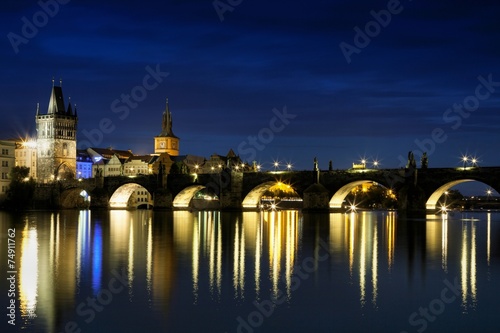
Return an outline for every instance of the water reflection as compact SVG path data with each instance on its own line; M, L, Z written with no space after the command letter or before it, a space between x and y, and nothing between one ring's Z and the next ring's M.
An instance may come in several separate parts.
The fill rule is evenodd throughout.
M233 285L235 294L235 298L244 298L245 272L245 230L242 225L241 221L237 218L235 223L234 240L233 270Z
M277 299L279 292L279 283L281 278L285 283L285 290L289 299L291 296L291 291L292 277L294 273L295 260L297 248L298 230L297 226L298 220L298 211L266 211L262 212L263 226L267 226L263 231L264 237L269 239L268 243L269 263L270 270L269 275L272 282L272 297ZM282 272L284 265L284 272Z
M232 246L228 247L229 243L223 244L221 217L220 212L197 212L192 223L186 222L188 212L174 212L179 219L174 228L175 238L182 244L180 248L186 250L191 248L192 287L194 302L198 302L200 283L200 279L204 279L206 274L211 294L214 299L220 298L223 279L222 272L223 254L232 264L232 275L225 278L232 280L233 298L240 301L245 299L248 289L248 284L253 284L251 290L255 293L249 296L259 299L261 289L262 277L267 275L272 284L272 295L276 296L279 292L280 282L284 281L287 292L290 296L291 281L297 248L297 241L298 237L297 226L299 220L298 211L264 212L259 214L247 212L224 217L233 220L229 226ZM262 261L267 256L266 266ZM247 277L253 277L253 281L249 281ZM265 266L269 270L264 272ZM267 248L263 247L265 241ZM185 231L192 228L191 232Z
M191 265L192 269L192 278L194 303L196 304L198 299L199 282L200 274L200 266L206 258L208 266L208 273L209 289L212 296L217 299L220 297L222 276L222 239L220 219L220 212L199 212L194 216L194 221L189 221L190 212L183 212L176 212L176 216L181 222L175 224L174 233L178 225L180 233L178 237L183 243L188 243L192 238L192 261ZM193 228L191 239L185 232L186 228ZM238 287L234 285L235 291Z
M490 266L491 252L491 214L489 211L487 214L487 246L486 244L487 250L487 261L488 267Z
M463 312L468 312L469 307L475 308L477 300L476 277L476 261L477 257L476 252L476 234L477 230L476 221L472 219L473 220L462 221L462 244L460 261L461 281L462 303Z
M20 286L20 304L21 316L26 317L33 318L36 312L37 307L38 287L38 242L37 231L34 225L30 225L26 219L25 225L22 231L21 252L19 272Z
M365 306L368 298L374 307L377 307L379 266L379 235L378 222L374 215L366 212L356 213L346 214L335 213L330 215L330 251L337 258L337 262L341 262L345 261L343 257L347 256L350 278L353 283L358 283L359 293L359 301L361 306ZM391 238L394 231L392 228L387 237L387 257L391 267L394 254L394 240ZM390 212L386 219L385 224L393 228L395 227L389 222L394 220L394 212Z
M447 216L443 214L442 216L442 220L441 225L442 223L441 231L442 235L441 250L441 266L442 268L446 273L448 270L448 221Z
M211 307L214 303L230 308L285 296L288 307L299 306L309 294L333 293L343 299L356 300L357 309L378 311L389 306L393 280L403 290L417 290L416 294L427 291L420 286L442 281L441 275L452 281L457 277L460 288L460 310L464 313L477 311L484 279L491 280L498 249L491 241L500 234L499 215L490 213L471 218L467 215L430 216L424 221L399 219L394 212L333 213L328 215L304 215L298 211L274 211L234 213L177 211L173 212L127 211L115 210L108 212L72 211L29 214L18 220L9 221L16 227L19 259L18 300L24 327L28 330L34 326L45 332L59 331L70 320L81 320L74 309L89 297L96 297L108 285L114 270L126 272L124 302L114 302L109 306L149 310L158 321L165 322L175 310L173 304L191 307ZM414 287L412 270L416 254L421 252L422 282ZM328 252L328 260L319 259L320 248ZM308 277L301 277L299 270L307 265ZM427 302L437 296L431 293L421 297ZM303 287L297 288L297 279L303 279ZM1 248L0 255L5 255L5 248ZM0 268L7 271L3 262ZM326 303L335 301L334 297Z
M387 256L388 270L390 271L394 263L395 248L396 242L397 225L396 220L396 214L393 212L389 212L385 217L385 236Z

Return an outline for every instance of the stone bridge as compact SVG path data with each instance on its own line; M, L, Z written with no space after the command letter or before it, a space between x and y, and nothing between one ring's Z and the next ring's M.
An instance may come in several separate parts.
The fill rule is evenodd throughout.
M301 209L313 211L341 210L346 196L355 187L366 182L374 182L394 191L398 200L398 208L403 211L436 211L438 199L450 188L463 182L479 181L496 190L500 190L500 167L469 167L463 168L395 169L358 169L327 171L301 171L241 172L229 169L209 174L171 174L160 179L157 175L130 177L110 177L58 182L51 187L51 201L63 208L73 208L88 205L95 208L127 208L127 200L135 190L143 188L151 194L153 199L152 205L156 208L171 209L219 209L226 210L257 209L262 195L272 186L280 182L289 185L303 200ZM217 195L220 200L200 204L200 200L192 200L196 193L204 189ZM85 192L90 196L90 201L85 196Z

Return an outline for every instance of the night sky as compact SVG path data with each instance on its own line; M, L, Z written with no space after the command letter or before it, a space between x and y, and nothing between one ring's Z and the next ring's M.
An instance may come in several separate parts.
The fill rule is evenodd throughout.
M378 160L383 168L402 167L410 149L419 161L422 149L429 153L429 167L457 167L463 165L459 157L466 155L478 158L480 166L500 166L499 144L500 140L500 3L496 1L340 1L188 0L166 1L117 1L69 0L2 1L0 17L1 40L0 63L3 81L0 99L0 136L5 139L34 132L36 104L46 113L53 77L57 86L61 77L65 100L77 105L79 120L78 147L94 146L130 149L137 154L153 153L153 137L161 132L161 119L167 97L172 112L174 133L181 138L181 153L208 157L214 153L225 155L230 148L249 162L255 160L268 169L273 160L293 163L295 169L311 169L316 156L323 170L332 159L334 168L348 168L361 159Z

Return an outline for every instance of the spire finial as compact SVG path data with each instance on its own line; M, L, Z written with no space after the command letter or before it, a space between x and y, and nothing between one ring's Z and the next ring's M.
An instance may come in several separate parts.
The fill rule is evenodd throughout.
M60 78L59 82L60 80L60 87L62 87L62 78Z
M54 88L54 75L52 78L52 85Z
M37 116L39 113L39 102L37 102L36 113Z

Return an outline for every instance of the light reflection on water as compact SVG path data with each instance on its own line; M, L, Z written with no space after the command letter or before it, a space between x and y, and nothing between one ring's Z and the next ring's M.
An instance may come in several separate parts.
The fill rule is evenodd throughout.
M64 331L66 323L73 322L84 332L135 331L148 330L183 332L204 330L227 332L256 330L273 332L278 327L285 330L346 331L416 331L421 327L408 319L413 313L439 297L445 279L453 282L456 277L460 287L460 300L447 305L448 310L439 313L440 320L428 324L428 332L454 328L455 332L476 326L478 318L484 320L482 331L489 329L486 319L493 318L500 307L500 302L493 296L499 292L499 260L500 213L458 213L415 220L399 218L395 212L373 212L317 214L302 214L299 210L232 213L213 211L193 212L183 211L165 212L112 210L108 212L72 211L29 213L20 217L0 212L1 228L15 227L18 263L17 298L19 309L17 327L36 332ZM116 272L124 272L124 291L108 292L116 281ZM260 305L283 298L268 317ZM87 307L89 298L98 302L92 317ZM3 237L0 253L2 257L7 257ZM1 290L9 290L6 282L2 280ZM0 267L6 273L6 260Z

